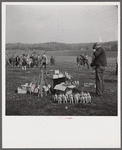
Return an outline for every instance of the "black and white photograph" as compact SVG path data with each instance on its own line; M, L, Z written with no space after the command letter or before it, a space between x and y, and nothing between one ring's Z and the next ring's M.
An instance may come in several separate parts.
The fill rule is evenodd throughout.
M120 148L120 83L120 2L3 2L2 5L2 112L4 133L3 136L3 142L4 148L89 148ZM44 136L47 131L49 136ZM15 138L18 142L13 142ZM95 135L97 131L99 135Z

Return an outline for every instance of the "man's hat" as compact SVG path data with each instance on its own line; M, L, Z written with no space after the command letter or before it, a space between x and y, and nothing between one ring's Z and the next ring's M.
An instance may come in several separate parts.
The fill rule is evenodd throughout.
M93 49L99 48L97 47L100 47L100 43L96 42L95 44L94 42Z

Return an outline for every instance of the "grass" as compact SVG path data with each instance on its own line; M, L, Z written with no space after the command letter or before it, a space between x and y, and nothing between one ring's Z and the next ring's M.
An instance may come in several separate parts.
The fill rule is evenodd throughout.
M104 77L105 79L105 92L103 96L104 97L98 97L94 95L95 91L95 89L83 88L83 84L87 82L94 82L95 78L93 74L91 73L93 69L88 69L86 68L82 69L81 67L77 67L76 62L76 56L72 56L70 52L65 55L66 56L58 55L62 52L55 52L56 60L56 64L54 65L48 65L47 69L49 70L54 69L58 69L62 72L66 71L72 75L74 79L75 80L79 80L80 84L78 88L79 90L84 91L88 91L91 93L92 97L92 103L90 104L79 104L81 103L75 104L59 104L53 101L52 95L47 95L49 96L41 98L35 95L23 94L17 94L16 91L17 87L27 82L31 82L33 80L34 76L38 76L40 72L39 68L31 69L33 68L27 68L28 71L25 72L20 69L22 68L13 68L10 66L6 67L6 115L25 116L25 115L38 116L117 116L117 83L117 76L116 76L114 71L111 70L116 67L114 66L116 58L114 53L112 58L112 53L108 59L108 64L110 65L105 73ZM52 56L51 51L49 56L48 54L48 57ZM67 105L68 109L65 109Z
M75 51L71 50L62 50L58 51L46 51L46 52L47 56L52 56L50 55L57 56L74 56L81 55L81 53L84 53L85 55L86 51L89 56L90 56L93 51L93 50L82 51L80 50L73 50ZM32 51L26 50L27 51L23 50L7 50L6 52L9 56L16 55L14 56L18 55L22 55L24 52L24 54L28 54L29 53L30 54L34 52L35 53L39 54L43 54L45 51L41 50L35 50L37 51L30 50ZM111 58L109 57L114 58L112 57L116 58L117 54L117 51L107 51L107 57Z

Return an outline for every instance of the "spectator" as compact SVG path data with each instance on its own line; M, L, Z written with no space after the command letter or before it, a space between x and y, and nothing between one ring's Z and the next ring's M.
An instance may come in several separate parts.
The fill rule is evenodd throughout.
M37 66L40 67L41 61L41 57L39 53L37 56Z
M88 70L89 69L89 65L88 54L86 52L85 56L85 60L84 60L86 65L87 65Z
M83 61L84 67L85 65L86 63L88 70L89 68L88 55L86 54L87 55L81 54L81 56L80 54L81 58Z
M23 54L22 61L22 70L25 70L26 72L26 64L27 66L26 58L25 54Z
M99 43L95 43L93 46L93 49L97 49L96 50L94 53L95 58L93 62L91 63L91 67L95 67L96 79L96 95L102 96L103 94L104 89L104 85L103 74L107 66L107 59L105 50L101 47Z
M48 60L47 59L46 53L45 52L42 56L42 67L46 69L46 65Z
M19 66L20 62L20 57L18 55L16 58L16 66L20 67Z

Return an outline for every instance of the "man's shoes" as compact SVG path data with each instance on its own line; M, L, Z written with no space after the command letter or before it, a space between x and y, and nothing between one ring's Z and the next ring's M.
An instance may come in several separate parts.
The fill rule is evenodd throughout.
M90 92L91 96L96 97L94 96L100 97L104 96L97 93L91 93Z
M96 73L94 72L96 71L92 71L92 74Z
M102 97L104 95L98 94L96 92L96 96L98 96Z
M99 96L103 96L103 94L100 94L96 93L95 95Z

